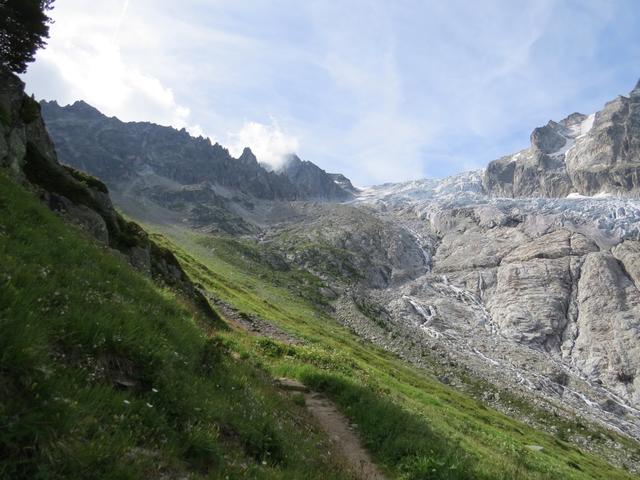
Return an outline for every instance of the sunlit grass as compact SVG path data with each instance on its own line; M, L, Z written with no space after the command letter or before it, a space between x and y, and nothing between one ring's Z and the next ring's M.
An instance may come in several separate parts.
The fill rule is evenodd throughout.
M231 356L225 339L217 336L214 326L191 305L168 290L159 289L151 280L133 271L125 262L89 240L80 231L66 225L29 194L0 175L0 479L103 479L184 478L349 478L343 466L330 455L331 446L300 405L280 394L272 385L270 376L252 362Z

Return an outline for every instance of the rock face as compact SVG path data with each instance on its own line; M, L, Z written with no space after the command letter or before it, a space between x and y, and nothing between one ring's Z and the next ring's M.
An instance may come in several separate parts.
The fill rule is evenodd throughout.
M592 130L567 153L566 158L567 171L577 192L586 195L606 193L637 196L640 190L640 89L635 88L628 97L619 97L606 105L604 109L596 114Z
M383 288L401 283L426 271L430 260L429 254L423 250L421 243L407 230L378 217L370 211L346 205L334 204L297 206L298 214L294 223L279 226L270 240L279 246L288 260L314 273L332 284L357 282L372 288Z
M577 321L579 334L576 339L574 349L574 362L584 372L592 378L599 378L606 384L612 386L619 395L629 398L635 404L640 403L640 381L637 377L640 373L640 291L625 270L623 262L619 262L610 252L590 253L585 259L578 287L577 299L579 306ZM634 256L632 261L637 262L638 257Z
M189 295L210 315L215 315L204 298L182 269L172 252L155 244L137 224L127 221L117 213L112 204L107 187L99 180L75 169L60 164L40 113L40 104L24 94L24 85L18 77L9 72L0 69L0 164L16 181L29 183L49 207L85 230L98 241L112 248L115 253L123 256L132 266L164 283L177 288Z
M343 189L325 172L310 162L304 162L294 155L283 172L272 172L263 167L250 149L246 148L238 159L233 158L225 148L216 143L212 145L209 139L191 137L184 129L178 130L145 122L122 122L115 118L108 118L92 107L81 101L62 108L55 102L42 102L42 113L62 162L97 176L113 189L119 189L135 180L153 175L166 180L164 188L169 188L170 183L182 185L208 184L215 188L231 191L264 200L344 200L351 197L351 193Z
M339 186L344 190L350 193L354 194L358 194L358 188L354 187L350 180L342 174L337 173L328 173L329 177Z
M559 122L550 121L546 126L535 129L531 135L531 145L528 149L492 162L488 165L483 181L484 187L489 195L507 197L564 197L572 193L588 196L607 194L626 196L637 196L640 191L640 89L637 85L628 97L621 96L606 104L603 110L588 116L576 113Z
M335 181L334 177L310 162L301 160L297 155L293 154L287 160L281 171L291 182L296 188L298 192L304 192L304 198L319 200L347 200L353 197L352 193L349 189L350 181L345 178L346 182L343 181L343 185Z
M636 414L640 401L638 374L640 335L640 203L637 199L591 198L495 198L485 195L478 186L481 177L463 174L448 179L373 187L361 193L358 201L372 210L375 215L412 234L431 258L422 272L415 270L401 281L365 295L376 308L385 310L376 318L387 325L388 333L358 318L357 307L342 306L347 323L367 337L419 363L422 356L420 348L440 349L481 377L575 408L586 415L640 437L640 423ZM584 123L589 118L575 114L562 122L534 132L531 148L543 155L562 144L554 134ZM408 247L404 255L413 255Z

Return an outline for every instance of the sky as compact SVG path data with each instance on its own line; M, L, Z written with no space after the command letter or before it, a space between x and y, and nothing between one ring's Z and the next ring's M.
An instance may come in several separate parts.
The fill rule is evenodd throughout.
M24 77L29 94L65 105L80 99L123 121L148 121L185 129L224 145L237 157L245 146L251 147L259 160L277 168L286 154L294 152L328 171L346 174L357 186L443 176L483 167L490 161L528 146L530 131L551 119L559 120L573 112L592 113L619 94L627 95L640 77L640 3L636 0L366 0L180 0L56 0L48 46L40 51Z

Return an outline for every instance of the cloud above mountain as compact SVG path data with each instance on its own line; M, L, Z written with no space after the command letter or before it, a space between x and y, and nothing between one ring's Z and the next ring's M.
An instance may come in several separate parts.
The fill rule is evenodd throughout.
M329 171L340 171L362 184L450 174L468 168L480 168L491 160L527 145L529 131L553 118L562 118L574 111L593 112L612 96L630 91L640 73L640 13L633 0L598 1L506 0L423 2L410 0L397 2L350 0L345 2L233 1L106 0L99 2L67 0L56 5L49 46L40 52L25 77L27 89L38 97L68 103L80 98L123 120L146 120L185 128L197 135L206 135L236 151L242 141L255 150L260 160L276 166L283 152L294 147L301 157L315 162Z
M282 131L276 120L274 118L270 124L264 124L252 121L245 123L239 131L228 133L229 140L227 144L231 154L237 157L240 156L244 147L250 147L260 162L264 163L276 170L280 168L285 162L287 155L294 153L299 150L299 143L296 137L289 135Z
M124 55L118 43L121 25L125 22L128 2L124 2L122 9L108 8L103 4L95 4L90 11L79 9L62 11L62 17L52 27L50 45L38 54L38 60L27 77L30 88L37 92L42 91L44 97L68 103L78 99L84 100L107 114L117 116L124 120L148 120L181 128L188 127L195 133L202 129L198 126L189 124L190 108L177 102L172 89L147 70L143 63L133 62ZM50 85L52 77L54 82Z

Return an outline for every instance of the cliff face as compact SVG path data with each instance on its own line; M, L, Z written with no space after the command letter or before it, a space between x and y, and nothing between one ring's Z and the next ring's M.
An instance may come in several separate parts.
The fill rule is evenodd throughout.
M304 198L319 200L347 200L353 197L353 189L349 180L345 178L346 182L341 183L335 180L334 176L326 172L311 162L301 160L297 155L293 154L289 158L285 165L281 171L291 182L296 187L299 192L304 192Z
M640 193L640 82L628 97L621 96L610 102L600 111L588 116L575 113L559 122L550 121L547 125L535 129L531 135L531 147L494 161L489 164L484 175L483 186L489 195L508 197L564 197L572 193L588 196L607 194L635 197Z
M126 259L135 268L170 286L180 289L192 297L213 316L214 314L198 290L185 273L171 252L155 244L141 227L124 219L114 208L107 188L104 183L87 174L58 163L56 151L42 119L40 105L24 93L24 85L18 77L7 71L0 71L0 166L6 169L14 180L26 184L33 189L47 206L84 230L95 239Z
M351 193L343 189L325 172L310 162L295 161L295 168L286 168L278 172L266 170L250 149L246 148L238 159L233 158L227 149L218 144L212 144L208 139L191 137L187 132L146 122L122 122L115 118L108 118L84 102L78 102L62 108L56 102L42 102L42 111L62 162L83 170L101 178L112 188L118 188L127 183L151 175L165 180L165 190L170 182L182 186L204 184L223 190L263 200L343 200L350 197Z

